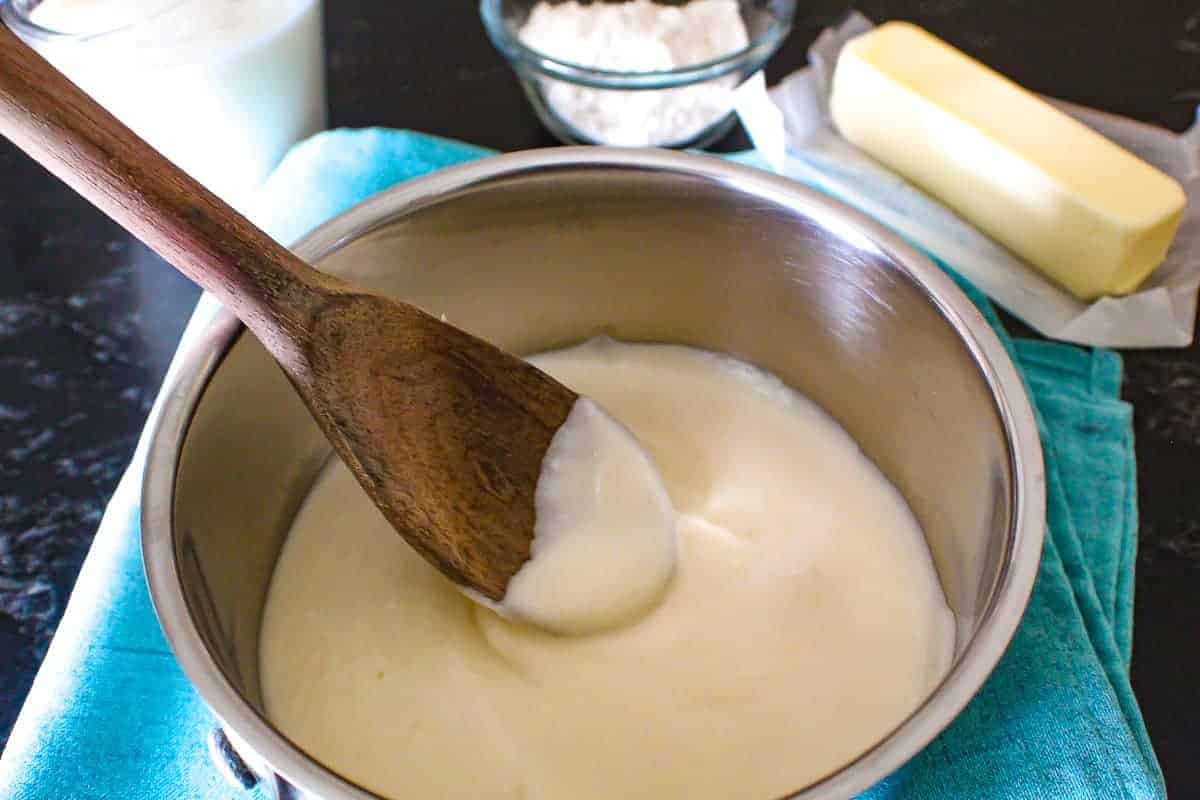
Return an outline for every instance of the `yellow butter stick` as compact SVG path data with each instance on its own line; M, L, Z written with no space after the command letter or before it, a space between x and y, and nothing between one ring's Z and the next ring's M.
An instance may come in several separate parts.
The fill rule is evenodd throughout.
M914 25L892 21L848 42L838 59L833 82L830 112L843 137L934 196L1082 300L1131 293L1162 262L1182 216L1186 197L1178 182L996 72Z

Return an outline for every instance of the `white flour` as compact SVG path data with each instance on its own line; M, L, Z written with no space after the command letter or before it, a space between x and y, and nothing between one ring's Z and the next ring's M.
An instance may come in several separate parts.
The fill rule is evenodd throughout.
M715 60L749 46L749 36L735 0L694 0L682 6L667 6L644 0L614 3L596 2L585 5L572 1L554 4L539 1L518 34L525 45L556 60L613 71L653 72L695 65ZM550 78L542 78L542 87L551 109L577 131L596 142L630 146L667 145L685 142L731 111L737 75L730 75L700 84L665 90L606 90L578 86Z

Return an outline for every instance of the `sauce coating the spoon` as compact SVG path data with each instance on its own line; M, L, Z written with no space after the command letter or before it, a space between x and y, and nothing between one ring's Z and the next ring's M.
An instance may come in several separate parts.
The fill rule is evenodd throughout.
M588 634L629 622L659 599L673 574L676 558L676 515L657 468L632 434L590 399L581 396L548 448L535 494L536 519L530 560L512 577L500 607L501 612L560 634Z

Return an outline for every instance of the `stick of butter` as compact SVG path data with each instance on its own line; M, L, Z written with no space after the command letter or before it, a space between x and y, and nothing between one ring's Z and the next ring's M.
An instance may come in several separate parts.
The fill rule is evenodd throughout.
M837 61L830 102L834 123L845 138L943 202L1082 300L1131 293L1162 262L1182 216L1186 198L1179 183L999 74L914 25L891 21L847 43Z

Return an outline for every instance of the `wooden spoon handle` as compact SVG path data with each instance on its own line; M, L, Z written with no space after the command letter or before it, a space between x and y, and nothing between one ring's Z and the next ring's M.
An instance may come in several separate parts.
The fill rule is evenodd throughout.
M305 327L312 308L341 284L313 269L269 237L143 141L0 23L0 131L29 155L132 233L238 315L281 360L291 361L288 342Z

